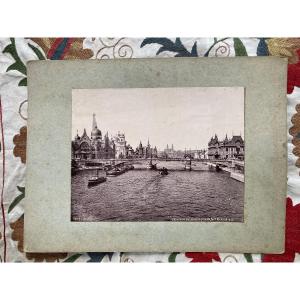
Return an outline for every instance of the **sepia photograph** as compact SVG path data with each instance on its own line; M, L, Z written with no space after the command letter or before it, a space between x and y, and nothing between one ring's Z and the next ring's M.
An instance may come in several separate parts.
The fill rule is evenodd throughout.
M192 221L205 222L244 222L244 162L245 152L244 129L244 87L171 87L167 88L82 89L72 89L71 184L71 221L84 222L134 222L175 221L188 222Z

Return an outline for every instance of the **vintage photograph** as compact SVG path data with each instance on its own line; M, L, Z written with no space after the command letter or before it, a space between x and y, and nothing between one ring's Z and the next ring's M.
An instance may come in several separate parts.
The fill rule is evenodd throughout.
M134 222L152 221L244 222L244 160L245 152L244 129L244 87L177 87L175 88L134 88L112 89L72 89L71 184L71 220L79 222L123 221Z

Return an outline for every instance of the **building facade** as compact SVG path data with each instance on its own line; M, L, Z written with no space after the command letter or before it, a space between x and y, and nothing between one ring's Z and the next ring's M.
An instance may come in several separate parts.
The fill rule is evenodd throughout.
M143 146L141 142L135 151L130 144L128 144L125 138L125 133L118 132L115 137L109 137L108 132L103 136L101 130L98 128L95 114L93 114L92 127L91 135L89 136L84 128L83 134L79 137L78 131L72 143L72 159L84 160L103 159L112 159L135 158L157 158L157 148L155 147L152 148L148 139L147 146Z
M114 143L115 141L116 151L116 155L115 153L116 158L126 158L127 154L126 148L127 144L126 146L125 134L123 133L118 132L118 133L115 138Z
M211 159L239 159L243 160L244 158L244 141L241 135L235 135L230 139L228 139L227 134L224 140L219 140L217 135L215 133L215 136L211 138L208 144L208 158Z
M107 132L102 138L102 132L98 129L95 114L93 114L92 130L90 137L87 134L86 129L84 129L82 136L78 136L78 131L72 143L72 158L77 159L85 160L96 159L108 159L115 158L116 152L116 147L114 139L111 138L110 139Z
M134 155L135 158L157 158L158 156L158 151L156 145L155 147L151 147L149 140L148 138L148 141L147 146L143 146L141 140L140 142L133 155Z
M190 153L192 158L196 160L199 159L207 159L207 150L203 149L201 150L191 150L187 152Z

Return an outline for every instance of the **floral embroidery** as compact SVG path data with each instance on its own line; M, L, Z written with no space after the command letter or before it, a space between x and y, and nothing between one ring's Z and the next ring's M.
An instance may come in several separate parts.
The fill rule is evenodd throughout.
M289 59L289 63L297 63L299 60L298 53L297 55L297 50L300 49L300 38L273 38L267 40L267 43L270 55L275 56L283 56L288 58Z
M82 46L84 38L32 38L30 39L40 46L43 50L45 54L48 59L89 59L94 55L90 49L83 49L83 46Z
M185 254L187 258L192 258L192 261L190 262L212 262L214 261L221 262L221 260L218 253L216 252L186 252Z
M194 43L190 53L183 44L180 38L176 38L175 42L167 38L145 38L141 44L140 46L141 48L145 46L146 45L155 43L161 45L156 54L157 55L161 53L161 52L168 51L176 53L174 57L196 57L198 56L197 49L197 42Z
M289 64L288 67L288 78L287 93L290 94L293 92L295 86L298 87L300 87L300 61L299 61L295 64ZM300 48L296 51L298 58L300 57Z
M293 136L292 142L295 147L293 150L293 154L298 157L298 158L295 164L299 169L300 165L300 104L298 104L297 106L296 104L296 109L297 113L293 115L291 121L293 125L289 130L290 135Z
M13 153L15 157L19 157L21 158L21 162L25 164L26 162L26 148L27 132L27 128L26 126L22 126L24 127L20 128L20 133L14 136L13 141L13 142L15 145L13 152Z
M10 226L12 230L12 240L16 241L17 245L18 251L23 253L24 252L23 248L24 226L24 215L22 215L18 220L10 224ZM67 257L67 253L26 253L26 255L27 259L32 260L36 262L44 262L42 261L51 262L58 261Z
M142 40L143 45L137 40L130 40L130 45L141 57L146 56L151 46L164 54L168 51L177 56L212 56L245 55L253 53L260 55L283 56L289 58L288 73L288 93L292 93L295 86L300 88L300 38L260 38L256 50L248 42L252 39L236 39L228 38L202 39L192 40L190 47L183 38L178 40L161 38L162 39ZM19 46L18 39L11 39L3 39L4 46L2 52L6 57L13 60L4 71L19 77L18 86L15 95L21 91L23 99L26 99L26 92L27 78L26 63L27 57L22 51L28 53L32 51L37 59L84 59L106 57L103 53L106 48L102 50L102 44L97 57L91 49L83 49L83 44L88 39L80 38L42 38L24 39L29 48L16 47L16 41ZM295 261L295 253L300 252L300 231L299 227L300 217L300 204L293 206L291 199L287 199L286 253L276 255L266 254L262 256L262 260L276 262ZM15 146L13 152L15 157L20 157L20 161L24 164L26 163L26 145L27 127L22 127L19 134L14 136L13 141ZM18 220L10 224L12 230L10 238L16 242L16 248L23 253L23 215ZM203 252L188 252L184 255L193 262L205 262L220 261L219 253ZM42 254L28 254L24 254L24 260L28 259L36 261L53 261L62 260L68 255L64 253ZM300 142L299 118L296 114L292 120L293 126L289 131L294 138L293 142L296 147ZM74 261L82 256L82 260L92 260L102 254L74 254L65 261ZM19 206L20 201L25 195L23 187L18 186L19 192L16 198L11 197L11 211L15 212L12 204ZM22 119L26 120L25 110L21 110L23 103L28 103L24 100L19 108ZM168 261L175 261L177 253L171 253ZM294 148L294 155L300 156L299 152ZM8 178L13 182L13 175L7 174ZM4 235L0 232L0 241L3 242ZM124 43L120 43L122 52L125 48ZM119 50L112 53L111 58L115 57L114 53L119 54ZM250 254L245 258L250 261ZM108 46L110 51L115 48ZM300 112L299 105L296 111ZM300 160L298 159L298 166L300 166ZM12 97L11 101L17 101ZM150 259L146 255L145 260ZM128 51L130 57L132 53ZM15 91L11 91L13 96ZM11 254L9 259L13 259Z

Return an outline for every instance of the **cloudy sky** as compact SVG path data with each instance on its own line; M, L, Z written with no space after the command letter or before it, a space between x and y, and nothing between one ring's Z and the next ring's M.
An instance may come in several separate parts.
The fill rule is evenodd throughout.
M198 149L207 148L207 144L212 135L217 134L220 138L224 138L226 133L230 136L241 134L244 138L244 88L240 87L194 87L190 88L148 88L126 89L76 89L72 91L72 139L78 131L80 136L85 127L89 136L92 128L92 114L96 113L97 124L103 135L108 131L109 136L114 135L119 131L124 132L127 142L135 148L140 141L145 145L149 137L151 146L157 146L159 150L163 150L167 144L173 144L175 149Z

